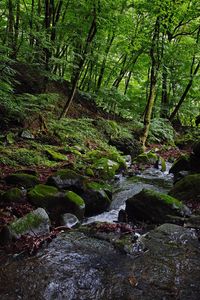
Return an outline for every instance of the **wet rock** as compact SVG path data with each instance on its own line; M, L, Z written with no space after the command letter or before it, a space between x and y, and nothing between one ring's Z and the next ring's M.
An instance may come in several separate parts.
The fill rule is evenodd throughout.
M1 198L2 200L9 203L10 202L20 202L24 199L25 193L26 192L18 188L12 188L10 189L3 194Z
M187 219L184 224L185 227L200 229L200 215L191 215L190 218Z
M17 174L12 174L7 176L4 178L7 184L20 186L22 187L29 188L34 186L39 183L39 179L36 176L24 173L15 173Z
M84 177L78 174L74 171L69 169L63 169L58 171L47 179L47 184L50 185L54 186L60 189L70 189L76 192L83 188L83 183Z
M83 199L78 195L75 193L71 191L59 192L59 190L55 187L41 184L36 186L28 192L27 196L31 204L35 205L37 207L42 207L47 209L50 213L52 218L55 219L59 218L60 215L66 212L72 213L76 215L78 218L82 219L84 215L85 208L85 204Z
M190 157L186 155L183 156L182 156L177 160L176 160L170 169L169 172L170 173L176 174L180 172L181 171L189 171L190 169Z
M109 242L91 237L84 233L76 231L72 231L63 234L52 241L46 249L40 251L37 256L22 260L12 261L8 263L0 268L0 277L1 283L0 288L1 298L10 300L18 298L23 300L34 299L66 299L70 300L77 299L87 300L89 299L102 300L106 299L111 300L131 299L138 300L159 300L164 299L199 300L200 288L200 262L199 258L200 254L199 242L194 232L189 229L170 224L164 224L139 239L137 248L135 242L133 242L133 252L127 255L118 250Z
M108 196L104 190L86 189L81 193L81 197L84 199L86 207L85 208L85 214L86 216L90 216L98 214L103 212L108 209L109 206L111 202Z
M164 194L150 190L143 189L141 192L126 200L126 207L125 211L127 214L129 221L143 221L149 223L157 224L161 224L169 220L169 216L182 216L191 214L190 210L178 200L165 194Z
M39 208L29 213L23 217L19 219L18 219L9 225L8 227L12 236L14 236L18 238L22 235L28 234L31 235L42 235L48 233L49 233L50 221L49 217L45 210L43 208Z
M80 226L80 222L78 218L74 215L70 213L66 213L62 215L61 218L61 222L60 220L61 225L65 226L69 228L75 228Z
M185 202L188 201L200 202L200 174L193 174L185 177L176 183L172 189L170 190L169 195L178 199Z
M131 155L132 158L134 158L140 154L141 152L142 154L142 149L141 145L137 140L129 138L117 138L115 139L111 139L110 144L114 146L119 150L125 154L126 155Z

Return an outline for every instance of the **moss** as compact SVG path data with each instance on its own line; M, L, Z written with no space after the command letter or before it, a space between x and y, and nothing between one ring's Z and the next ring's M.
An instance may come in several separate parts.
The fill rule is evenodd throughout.
M22 234L31 229L31 228L35 228L38 227L43 220L44 219L40 216L33 213L30 213L28 214L22 218L16 221L9 225L10 228L12 232L13 232L16 234Z
M32 187L39 183L39 179L36 176L24 173L15 173L17 174L12 174L6 177L5 179L7 184L14 184L26 187L27 188Z
M82 176L78 174L74 171L70 169L60 169L62 170L58 170L54 175L55 176L60 176L60 178L64 180L69 179L77 179L78 177L82 177Z
M93 168L98 172L99 176L100 176L105 179L113 178L119 168L119 163L116 162L111 160L104 157L98 160L93 164Z
M107 191L112 192L112 186L108 184L100 182L87 182L86 185L87 188L95 191L99 191L103 190Z
M17 188L13 188L9 190L4 193L2 197L3 201L14 202L19 202L23 197L23 191L21 189Z
M49 207L54 203L56 203L57 200L58 190L56 187L41 184L37 185L27 193L29 194L27 195L30 202L38 207L48 208Z
M146 196L150 198L154 198L159 201L163 201L166 204L174 207L175 208L181 208L183 207L183 203L177 199L172 197L173 196L166 195L168 194L159 193L155 191L149 190L143 190Z
M55 161L66 161L68 160L67 156L51 149L47 149L46 151L48 155L48 157L49 155L51 159Z
M77 194L71 191L67 191L65 194L68 200L69 200L75 204L81 207L85 207L85 203L83 199Z

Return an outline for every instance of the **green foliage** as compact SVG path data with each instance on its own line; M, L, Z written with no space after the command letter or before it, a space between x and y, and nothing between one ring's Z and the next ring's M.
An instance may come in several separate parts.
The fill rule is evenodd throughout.
M173 128L169 122L170 121L161 118L157 118L152 120L150 128L149 137L148 141L151 143L157 143L166 142L173 145L174 143L174 132Z

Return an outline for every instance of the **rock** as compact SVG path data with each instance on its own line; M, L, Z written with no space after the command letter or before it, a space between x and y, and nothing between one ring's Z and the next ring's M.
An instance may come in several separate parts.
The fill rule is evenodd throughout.
M132 159L133 158L137 157L141 152L142 154L142 149L141 145L137 140L129 138L118 138L116 139L112 139L110 140L110 144L116 147L119 151L123 152L123 154L127 155L131 155Z
M84 215L85 208L85 204L83 199L78 195L72 191L60 192L59 191L56 187L45 185L39 184L41 185L36 185L34 188L29 191L27 195L29 200L31 204L35 205L37 207L42 207L47 209L50 213L51 218L55 220L55 219L59 218L60 215L66 212L72 213L76 215L79 219L82 219Z
M67 155L62 154L59 152L55 151L51 149L47 149L46 152L50 160L57 161L67 161L68 159Z
M170 167L169 173L177 174L178 173L181 171L189 171L190 169L190 157L186 155L184 155L179 158L179 159L175 161L171 168Z
M127 255L114 247L112 243L101 239L92 237L88 234L75 230L60 235L51 242L46 249L41 249L37 255L30 258L16 259L8 262L0 268L0 279L1 283L0 287L1 299L16 299L16 294L19 299L27 300L30 299L66 299L70 300L77 299L90 299L101 300L105 299L126 300L130 299L139 300L170 300L174 299L189 300L199 300L200 290L200 251L199 242L193 230L179 226L170 224L163 224L140 238L138 242L139 248L136 243L132 242L132 253Z
M199 141L195 143L193 147L193 153L196 155L194 156L200 157L200 141Z
M112 200L112 185L108 184L104 182L88 181L90 182L86 182L85 185L86 188L94 191L101 191L99 192L103 191L106 192L106 193L110 200Z
M190 156L190 168L193 173L200 173L200 156L198 156L192 153Z
M86 216L90 216L98 214L103 212L107 210L110 205L111 202L107 194L103 189L97 188L93 186L93 189L90 185L90 189L86 189L81 193L81 197L84 199L86 207L85 208L85 214Z
M47 213L46 212L43 208L39 208L29 213L23 217L15 221L8 226L9 229L12 236L14 236L18 238L22 235L28 234L31 235L42 235L48 233L49 233L50 224L50 220Z
M11 188L2 195L2 200L6 202L21 202L24 198L25 194L24 191L18 188Z
M185 221L184 226L185 227L200 229L200 215L192 215Z
M23 130L20 136L25 139L27 139L34 140L35 138L35 136L27 129L25 130Z
M120 164L119 163L109 159L105 157L99 159L97 159L95 163L94 163L92 167L96 170L99 176L104 179L109 179L114 177L116 173L117 169L118 171L120 167Z
M143 189L141 192L126 200L126 208L125 210L127 214L129 221L143 221L149 223L157 224L161 224L169 220L169 216L182 216L191 214L189 209L178 200L169 196L169 195L164 194L150 190Z
M61 222L60 220L61 225L65 226L69 228L76 228L80 226L80 222L78 218L74 215L70 213L66 213L62 215L61 218Z
M39 183L39 179L36 176L24 173L15 173L17 174L12 174L7 176L4 178L7 184L9 184L21 186L25 188L28 188L33 187Z
M47 184L50 185L54 186L60 189L70 189L76 192L83 188L83 183L84 177L78 174L74 171L69 169L63 169L58 171L47 179Z
M178 199L181 201L187 202L189 201L200 202L200 174L193 174L185 177L176 183L172 189L170 190L169 195Z

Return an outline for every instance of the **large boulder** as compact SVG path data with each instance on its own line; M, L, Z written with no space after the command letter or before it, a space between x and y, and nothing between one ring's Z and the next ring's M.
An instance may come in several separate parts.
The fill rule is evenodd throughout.
M37 207L42 207L48 210L50 213L51 218L56 219L60 217L60 215L66 212L72 213L76 215L79 219L83 219L85 209L85 205L84 201L80 196L75 193L71 191L60 192L56 187L41 184L36 186L28 192L27 196L31 204L35 205Z
M169 195L178 199L185 202L193 201L196 202L200 202L200 174L192 174L185 177L176 183L172 189L170 190Z
M171 220L171 216L179 216L190 215L190 210L178 200L168 195L157 192L150 190L143 189L141 192L126 200L126 207L125 211L128 217L128 220L135 222L139 221L156 224L161 224L167 221Z

